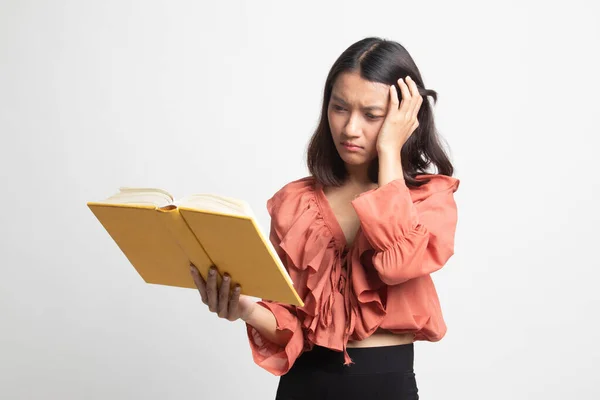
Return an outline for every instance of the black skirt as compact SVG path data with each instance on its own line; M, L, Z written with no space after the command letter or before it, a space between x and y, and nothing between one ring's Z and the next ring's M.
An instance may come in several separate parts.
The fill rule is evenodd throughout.
M275 400L314 400L337 399L343 400L372 399L416 400L419 398L415 375L413 368L414 354L414 343L399 345L363 348L346 348L354 363L347 366L343 365L344 360L343 353L319 346L315 346L311 351L304 352L296 361L288 373L280 377Z

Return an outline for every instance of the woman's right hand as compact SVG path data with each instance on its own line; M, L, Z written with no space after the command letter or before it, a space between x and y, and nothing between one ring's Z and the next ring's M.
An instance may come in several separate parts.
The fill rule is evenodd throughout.
M217 288L217 268L213 265L209 270L209 275L206 281L202 277L196 267L190 263L190 268L191 274L198 289L203 303L208 305L209 311L216 313L219 317L232 321L240 319L246 322L249 318L257 305L249 296L240 294L240 286L236 285L231 291L231 278L226 274L224 274L220 288Z

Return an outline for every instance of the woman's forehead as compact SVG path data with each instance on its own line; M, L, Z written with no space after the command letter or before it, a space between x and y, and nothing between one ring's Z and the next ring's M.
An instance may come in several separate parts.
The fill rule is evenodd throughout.
M378 82L367 81L355 72L350 73L348 72L339 75L335 81L333 86L332 95L350 104L371 105L378 105L374 103L382 105L386 105L389 95L389 86Z

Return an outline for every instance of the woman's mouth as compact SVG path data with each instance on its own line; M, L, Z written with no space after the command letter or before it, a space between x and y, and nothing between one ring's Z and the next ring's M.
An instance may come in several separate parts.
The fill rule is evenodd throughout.
M361 149L362 149L362 147L355 145L351 143L342 143L343 147L350 151L357 151Z

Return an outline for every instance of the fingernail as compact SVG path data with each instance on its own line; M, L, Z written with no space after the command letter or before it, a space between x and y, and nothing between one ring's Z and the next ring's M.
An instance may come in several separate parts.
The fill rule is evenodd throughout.
M229 281L229 277L230 279L229 275L224 275L224 279L225 281Z
M215 268L212 267L209 269L209 273L210 275L214 275L215 273Z

